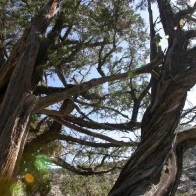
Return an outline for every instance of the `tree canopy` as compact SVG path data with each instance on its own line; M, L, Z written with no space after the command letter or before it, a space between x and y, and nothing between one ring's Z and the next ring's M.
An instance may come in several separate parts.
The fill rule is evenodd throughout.
M189 1L180 0L175 2L166 0L149 1L107 0L103 1L95 0L74 0L26 1L2 0L0 10L0 129L0 180L14 179L19 174L20 179L27 184L26 189L32 191L38 180L50 167L59 166L80 175L98 175L124 168L110 193L110 195L117 195L121 193L125 195L144 194L172 195L175 191L179 181L183 152L196 143L196 137L194 125L196 117L196 107L194 103L188 104L184 107L188 92L196 83L196 51L194 39L196 35L195 24L196 19L194 14L196 6ZM154 19L152 4L159 13L159 17ZM170 175L164 175L164 163L168 166ZM153 183L158 187L163 187L156 190L150 189ZM160 45L164 39L166 46ZM163 192L166 186L168 192ZM143 14L149 19L144 19ZM125 162L129 160L124 167Z

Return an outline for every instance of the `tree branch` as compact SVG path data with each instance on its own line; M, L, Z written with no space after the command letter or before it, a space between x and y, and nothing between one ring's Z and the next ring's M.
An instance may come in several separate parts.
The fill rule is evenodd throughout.
M96 79L93 79L89 81L76 86L63 92L55 93L47 96L40 99L36 105L34 112L34 113L38 113L40 110L41 109L48 107L48 106L56 103L68 98L69 97L75 95L77 95L83 92L87 91L93 87L104 83L107 82L118 80L123 80L131 75L132 77L140 74L147 73L151 73L153 68L161 64L162 62L163 54L162 54L159 56L151 62L147 64L140 68L120 74L116 75L108 76Z
M191 146L189 145L190 148L192 146L196 144L196 128L195 126L190 129L184 131L177 134L176 145L177 146L182 144L183 146L183 144L187 146L188 146L188 144L191 144Z
M53 46L53 47L50 49L55 50L59 48L66 45L82 45L83 48L87 48L85 47L91 48L101 46L104 44L111 44L107 41L97 42L82 42L78 40L66 40L62 42Z
M81 127L77 126L66 121L60 118L54 117L52 117L54 120L58 122L71 129L77 130L76 131L90 136L104 140L120 146L134 146L137 144L133 142L132 143L128 142L118 141L114 139L104 135L90 131Z
M196 30L190 30L186 32L186 35L187 39L195 38L196 36Z
M122 142L120 146L120 144L108 143L95 142L91 142L84 140L76 138L71 136L60 134L59 134L55 136L55 139L62 140L67 142L71 142L80 144L86 146L98 148L104 148L117 147L121 146L119 147L127 146L127 144L124 145Z
M69 116L67 116L63 118L65 119L65 120L73 123L78 125L82 127L86 127L92 129L96 129L113 130L122 130L120 131L126 130L130 130L128 131L135 129L139 129L141 124L139 122L135 122L131 121L126 123L121 123L117 124L111 123L99 123L92 120L88 121L84 120L85 119Z
M95 103L88 103L77 100L74 102L81 104L82 105L86 105L100 110L104 109L107 110L115 112L115 113L120 115L124 117L125 118L129 119L129 117L121 112L113 108L105 106Z
M182 118L183 118L187 115L194 112L195 114L196 110L196 106L195 106L191 108L183 111L181 117Z
M86 169L82 169L82 168L77 166L73 166L64 160L60 158L51 158L52 162L57 165L62 167L70 171L80 175L98 175L102 174L107 173L117 168L118 167L114 167L110 169L106 170L96 171L95 168L88 168L88 170Z
M166 35L172 36L174 32L174 27L178 24L178 20L176 19L170 4L170 1L166 0L157 0L159 8L160 15L161 21L163 25L164 30Z
M176 19L177 17L179 21L180 19L187 16L188 15L192 15L196 9L196 4L192 7L189 6L187 9L180 10L176 15Z

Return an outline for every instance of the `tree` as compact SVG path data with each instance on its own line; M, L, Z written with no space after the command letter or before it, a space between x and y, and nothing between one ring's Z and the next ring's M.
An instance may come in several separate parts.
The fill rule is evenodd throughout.
M173 195L177 187L181 172L183 151L195 144L195 127L183 132L176 132L180 119L191 115L191 123L195 117L194 113L195 107L182 112L185 103L188 90L194 86L196 78L195 56L196 48L190 44L196 33L195 29L183 29L182 20L188 20L192 27L195 20L193 16L195 7L179 1L177 6L173 6L169 1L157 0L161 20L165 34L169 36L167 52L162 52L157 40L156 23L153 19L150 1L147 0L150 25L150 51L147 47L148 37L142 18L134 10L130 1L124 0L91 1L85 0L65 1L51 0L45 5L45 1L34 2L22 0L23 1L3 1L1 10L2 16L0 22L1 27L0 38L0 131L0 183L9 187L19 171L26 169L32 173L36 170L41 171L48 161L76 173L83 175L102 174L121 167L129 154L136 148L134 153L126 164L109 195L139 195L143 194L166 195ZM128 140L113 139L116 130L122 134L128 132ZM141 128L141 140L134 140L131 134ZM53 77L57 81L52 87L49 77ZM150 62L146 64L144 60L150 54ZM138 120L143 115L142 123ZM39 163L37 167L35 163Z
M168 47L162 64L161 69L157 69L158 73L158 78L152 75L152 92L151 103L144 115L141 127L141 142L131 158L123 169L116 183L110 193L110 195L117 195L121 194L128 195L174 195L179 182L182 166L182 155L184 150L189 146L194 144L195 134L195 128L185 132L177 133L175 131L179 123L182 110L184 106L187 95L187 91L195 85L195 59L194 55L196 47L189 48L190 39L195 37L195 30L191 30L185 31L182 29L181 20L185 19L188 15L192 21L192 19L190 15L194 13L195 6L191 7L186 4L187 8L175 12L169 1L161 1L157 0L161 21L165 34L169 36ZM150 1L148 1L148 7L150 22L151 46L151 61L157 55L153 41L155 36Z

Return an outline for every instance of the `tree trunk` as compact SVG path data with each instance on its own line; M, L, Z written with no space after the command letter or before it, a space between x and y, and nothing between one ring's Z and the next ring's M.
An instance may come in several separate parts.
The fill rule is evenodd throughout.
M175 194L180 177L182 166L182 159L183 147L177 143L178 134L174 132L180 120L182 110L186 100L188 90L193 87L196 82L196 47L187 51L187 46L188 40L184 31L180 29L176 32L173 27L179 22L177 17L169 17L173 14L169 3L163 0L158 0L159 9L161 18L165 32L169 37L169 45L162 67L160 77L157 81L156 90L153 92L156 92L149 107L146 111L142 120L141 133L141 141L138 147L129 160L121 172L119 177L109 194L111 196L123 195L124 196L137 196L142 195L149 196L153 195L160 196L170 196Z
M15 169L16 163L19 163L28 132L29 124L32 111L36 101L35 97L30 93L31 87L31 80L41 41L41 38L49 24L51 19L56 13L58 10L59 4L59 0L50 0L38 17L33 21L31 25L25 33L22 39L22 43L17 58L15 56L15 52L13 55L17 62L15 64L14 70L9 81L0 109L0 175L0 187L5 187L5 182L9 184L13 175ZM5 75L5 73L9 73L13 68L13 63L9 64L10 60L8 59L8 63L6 66L7 72L3 69L0 70L0 75ZM0 192L0 195L4 195L9 193ZM7 83L7 76L5 76L5 80ZM10 55L10 59L14 58Z
M17 160L19 163L24 146L28 132L29 128L29 120L31 115L32 109L35 104L35 96L31 95L25 95L21 100L14 112L11 116L7 122L4 129L7 130L11 130L10 132L8 131L4 131L1 136L0 139L0 191L0 195L8 195L10 194L6 192L9 190L10 183L14 180L13 175L13 174Z
M120 194L133 196L140 195L170 195L171 190L167 189L168 182L170 186L174 181L177 174L176 167L172 167L176 162L176 157L172 146L175 136L175 130L178 124L180 117L180 112L184 104L186 96L186 89L180 88L175 85L175 83L166 81L164 84L163 88L159 90L159 102L152 104L145 114L142 124L142 137L141 142L139 146L126 165L122 171L116 183L111 191L110 195L120 195ZM160 191L158 187L164 187L163 191L167 190L167 193L163 194L158 192L155 194L154 190Z

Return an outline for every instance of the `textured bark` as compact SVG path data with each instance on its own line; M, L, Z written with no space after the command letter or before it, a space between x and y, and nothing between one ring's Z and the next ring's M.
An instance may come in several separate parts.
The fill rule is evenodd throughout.
M170 196L175 194L179 180L182 167L182 160L183 146L177 143L177 136L175 131L180 119L181 113L187 96L187 92L196 82L196 66L195 47L187 52L187 47L188 39L184 31L179 28L176 32L174 28L179 21L179 18L175 17L168 1L158 0L158 4L162 23L166 34L169 35L169 46L162 66L161 75L157 82L155 94L149 107L146 111L142 120L141 133L142 135L140 144L130 159L125 166L115 184L109 194L111 196L123 195L132 196L144 195L149 196L153 195L160 196Z
M24 145L24 141L28 132L29 124L29 119L31 115L32 109L35 103L35 97L32 95L25 95L21 100L14 112L11 116L7 122L5 126L5 130L11 130L11 132L7 131L4 131L1 136L0 141L0 180L10 179L12 176L19 152L23 149Z
M163 90L163 96L161 96L159 102L155 105L151 106L146 113L142 123L142 140L138 148L130 159L121 173L110 195L117 195L121 194L126 195L143 195L147 193L152 185L159 183L160 186L164 187L163 184L167 182L166 178L168 177L171 182L175 176L175 170L172 175L166 175L165 171L171 170L169 165L173 164L175 158L174 154L171 150L175 135L174 131L178 124L180 117L180 112L184 104L186 96L186 90L182 89L179 89L170 83L170 85L165 83L165 88L167 88ZM162 172L164 162L168 164ZM162 194L156 195L168 195L170 194ZM160 180L160 175L162 177ZM171 180L170 177L173 177Z
M141 143L124 168L109 195L128 195L132 196L141 195L162 195L166 196L170 195L174 195L177 187L176 183L179 179L182 166L182 152L179 147L176 154L176 138L175 130L179 121L182 108L183 108L186 97L186 92L188 89L182 86L175 84L175 82L164 82L164 87L159 90L159 101L151 105L149 109L147 110L142 123L142 138Z
M5 72L3 67L0 73L4 78L0 83L1 86L7 83L9 78L9 83L6 89L5 93L0 109L0 120L1 118L0 127L0 179L3 184L5 181L9 181L13 176L16 163L19 163L20 159L26 139L28 131L30 117L32 111L35 104L35 97L31 95L28 95L31 90L31 80L41 41L42 34L44 34L46 29L50 22L51 18L55 15L58 10L59 2L58 0L51 0L45 7L39 16L37 16L28 29L28 31L25 31L24 39L22 39L22 44L18 46L19 48L16 53L9 58L7 66ZM11 74L11 79L9 74L14 67L14 71Z

